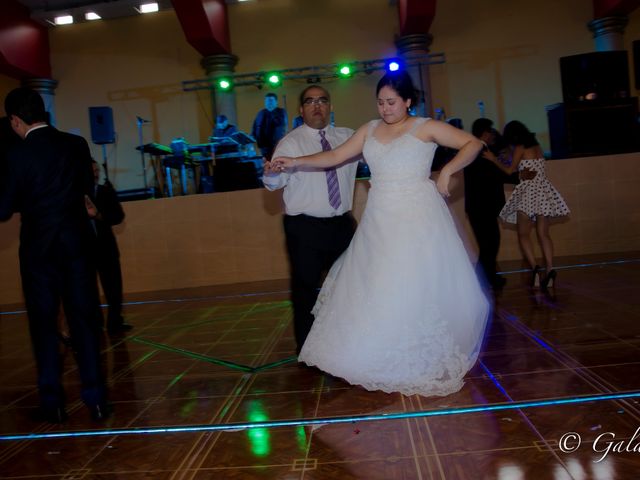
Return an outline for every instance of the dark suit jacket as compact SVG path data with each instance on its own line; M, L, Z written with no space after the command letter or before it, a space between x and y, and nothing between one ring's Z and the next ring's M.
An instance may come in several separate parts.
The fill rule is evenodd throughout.
M125 215L121 205L117 197L117 193L110 182L107 182L103 185L98 185L96 189L95 201L95 205L100 214L100 220L96 219L95 222L98 244L98 250L100 254L115 256L119 256L117 243L111 227L120 224L124 219Z
M493 216L497 216L505 204L504 183L518 183L517 173L511 176L507 175L497 166L490 160L483 158L481 154L470 164L464 168L464 176L465 212L470 213L476 212L479 213L485 212Z
M20 255L21 261L36 261L44 256L51 254L50 249L55 242L74 252L93 249L95 237L85 206L85 193L92 198L94 182L90 151L86 141L81 137L62 132L47 126L32 131L8 153L4 185L0 191L0 220L7 220L16 212L21 214Z
M286 111L282 108L278 107L271 111L263 108L257 115L254 121L252 129L252 135L256 140L259 148L269 148L273 150L279 141L284 136L287 126L287 118Z

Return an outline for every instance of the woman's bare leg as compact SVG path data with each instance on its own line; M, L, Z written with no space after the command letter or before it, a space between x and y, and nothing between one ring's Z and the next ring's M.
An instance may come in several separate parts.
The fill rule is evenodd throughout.
M549 222L547 217L543 216L537 216L536 223L536 232L538 240L545 262L545 268L547 273L553 269L553 243L549 233Z
M536 265L535 254L534 256L533 245L530 238L530 234L533 226L533 223L526 214L522 212L518 212L517 221L517 226L518 240L521 251L525 259L530 266L531 269L534 269Z

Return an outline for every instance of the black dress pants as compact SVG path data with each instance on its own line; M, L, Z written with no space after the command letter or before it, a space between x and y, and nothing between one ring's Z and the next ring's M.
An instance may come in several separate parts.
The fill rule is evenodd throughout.
M108 306L107 324L107 328L117 328L123 324L122 310L123 292L123 287L120 261L118 253L100 251L97 257L97 267L98 273Z
M284 227L291 272L291 290L294 320L294 330L298 354L299 353L314 321L311 311L317 299L319 287L324 275L335 261L349 245L355 231L356 223L350 212L341 216L324 218L320 218L303 215L290 216L285 214L284 221Z
M468 211L467 215L479 248L478 263L485 280L494 286L496 279L497 259L500 243L500 230L497 215L491 211Z
M21 251L21 274L32 344L37 367L40 402L43 408L55 408L64 407L65 399L61 381L62 367L59 347L57 318L61 301L63 306L72 340L82 384L82 399L88 406L103 403L105 399L105 387L100 365L100 350L99 343L101 327L96 320L95 314L98 304L95 266L89 252L84 252L75 245L58 240L51 250L43 257L33 258L26 252Z

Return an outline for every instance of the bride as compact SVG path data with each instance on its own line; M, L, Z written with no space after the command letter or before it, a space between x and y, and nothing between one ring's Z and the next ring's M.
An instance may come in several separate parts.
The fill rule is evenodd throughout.
M471 162L481 150L482 144L470 134L439 121L411 116L409 110L416 100L415 90L407 72L393 72L384 76L377 85L377 102L380 119L365 124L346 142L333 150L299 158L279 157L273 160L273 167L281 170L308 166L324 168L334 166L363 154L371 171L371 185L365 210L350 246L333 265L324 283L314 309L315 321L299 356L300 361L370 390L442 396L457 392L463 386L463 378L476 362L481 345L490 309L443 197L449 197L450 176ZM438 144L459 150L458 154L443 168L436 183L429 178L434 152Z

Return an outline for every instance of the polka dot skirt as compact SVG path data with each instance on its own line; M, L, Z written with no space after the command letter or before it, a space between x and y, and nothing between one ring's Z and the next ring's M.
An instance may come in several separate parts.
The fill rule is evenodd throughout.
M519 166L519 170L527 168L536 172L536 176L530 180L521 181L515 188L511 196L500 213L500 218L508 223L517 223L517 211L523 211L531 220L535 221L537 215L548 217L557 217L569 215L570 211L563 198L547 178L545 172L545 162L544 158L522 160Z

